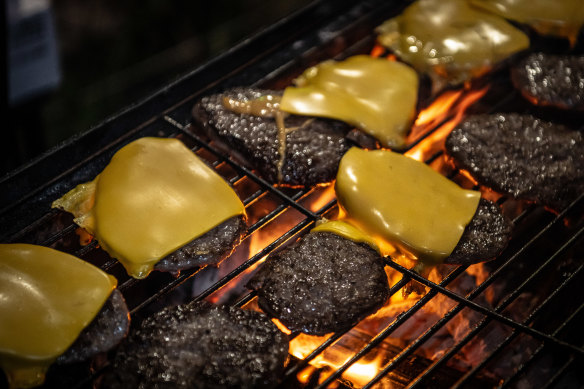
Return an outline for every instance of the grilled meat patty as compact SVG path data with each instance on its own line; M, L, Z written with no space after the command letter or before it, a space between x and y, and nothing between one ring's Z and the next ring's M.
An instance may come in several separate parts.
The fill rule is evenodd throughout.
M278 127L275 118L236 113L226 108L223 103L223 98L231 98L237 101L248 101L268 95L280 96L282 91L263 90L248 88L234 88L223 93L205 97L193 107L193 117L213 139L225 144L229 149L228 153L234 154L250 167L259 171L263 178L272 183L278 183L295 186L308 186L334 180L341 156L350 148L344 137L351 128L347 125L336 120L320 119L288 114L283 121L287 130L284 161L280 171L280 144Z
M288 355L288 338L262 313L226 306L214 306L205 302L196 304L168 307L148 318L135 330L119 348L114 360L112 370L105 376L102 388L137 388L185 388L264 388L274 386L278 381Z
M229 255L239 243L246 230L246 225L243 217L236 216L231 218L167 256L158 262L154 268L159 271L176 272L182 270L204 265L216 265Z
M507 245L510 239L513 225L510 220L503 215L499 207L493 202L481 198L474 216L466 227L461 238L452 253L443 261L448 264L465 265L486 261L497 257Z
M529 101L535 104L554 106L564 109L584 110L584 56L564 56L539 53L533 53L512 67L511 76L513 83Z
M389 296L389 288L383 260L377 252L365 244L357 243L328 232L311 233L281 252L269 258L263 266L248 283L247 287L257 291L259 298L259 305L264 311L276 317L291 331L300 331L310 334L321 335L339 330L355 324L361 319L378 310L385 303Z
M129 311L120 290L114 289L102 308L94 319L81 333L74 343L57 360L57 364L67 364L85 361L100 353L109 351L120 342L126 335L129 329L130 322Z
M500 193L508 194L516 198L541 203L555 210L563 210L584 191L584 139L580 132L569 130L565 127L537 119L529 115L511 114L471 115L449 134L446 140L446 151L458 168L466 170L481 184L489 187Z

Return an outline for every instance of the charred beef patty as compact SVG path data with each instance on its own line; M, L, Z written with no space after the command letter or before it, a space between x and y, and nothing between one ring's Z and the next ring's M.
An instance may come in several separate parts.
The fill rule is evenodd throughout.
M128 308L120 291L114 289L110 296L100 311L94 319L81 333L74 343L57 360L57 364L67 364L85 361L100 353L109 351L120 342L126 335L129 329L130 320Z
M288 337L277 329L268 317L260 313L227 306L214 306L204 301L197 304L169 307L146 319L128 338L120 347L114 359L112 371L104 377L104 388L144 389L151 388L262 388L273 387L278 381L288 355Z
M247 287L258 292L260 308L279 319L290 331L300 331L310 334L321 335L339 330L355 324L361 319L376 311L385 303L389 296L389 288L383 260L378 253L365 244L357 243L328 232L315 232L307 235L290 247L270 258L248 283Z
M584 56L563 56L540 53L533 53L522 60L512 68L511 75L513 83L530 102L539 105L549 105L564 109L584 110Z
M448 135L446 142L446 151L452 158L456 166L467 171L481 184L519 199L538 202L556 210L563 209L579 196L584 189L584 140L581 132L571 131L564 127L537 119L530 115L508 114L470 116Z
M246 230L246 225L244 219L240 216L236 216L231 218L162 259L156 264L154 268L160 271L175 272L182 270L204 265L216 265L229 255L239 243Z
M217 139L239 154L239 157L256 170L269 182L297 186L304 185L308 186L333 180L336 174L339 162L343 154L348 150L349 146L344 137L351 128L340 121L293 115L286 116L284 123L287 130L285 154L281 174L281 181L279 180L280 146L278 127L275 118L235 113L226 108L223 103L224 97L242 101L254 100L267 95L281 95L282 91L263 90L247 88L234 88L224 93L205 97L193 107L193 115L196 121L201 124L211 138Z
M504 249L507 245L510 239L513 225L510 220L503 215L499 207L493 202L481 198L474 216L466 227L460 240L451 254L443 261L448 264L465 265L486 261L497 257Z

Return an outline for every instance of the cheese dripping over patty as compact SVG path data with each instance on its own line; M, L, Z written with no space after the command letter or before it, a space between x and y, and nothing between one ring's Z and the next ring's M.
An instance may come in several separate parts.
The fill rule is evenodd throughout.
M75 222L96 237L103 249L122 263L130 275L136 278L145 278L159 260L212 229L233 216L245 215L244 205L229 185L211 168L201 160L178 139L154 138L147 137L136 140L120 149L101 173L92 181L80 185L53 203L53 207L61 208L75 215Z
M343 221L358 229L354 240L367 242L361 234L366 233L378 242L383 255L391 254L384 247L393 247L422 261L433 263L441 262L454 250L466 226L475 214L480 198L480 192L463 189L425 164L389 150L368 151L353 147L345 154L340 163L335 188L339 204L346 214ZM351 229L344 228L344 233L349 236Z
M104 304L117 284L116 279L94 266L71 255L45 247L26 244L0 244L0 365L7 375L11 388L28 388L42 384L47 368L73 344L83 329L93 320Z

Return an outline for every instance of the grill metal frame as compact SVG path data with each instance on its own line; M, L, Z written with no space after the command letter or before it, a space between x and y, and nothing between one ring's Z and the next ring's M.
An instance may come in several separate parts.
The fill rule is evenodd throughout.
M235 173L227 180L233 185L249 179L258 188L242 200L247 207L269 195L280 202L248 227L247 238L290 209L302 216L300 221L260 251L243 262L191 300L198 301L207 298L232 282L267 256L307 232L320 217L334 210L336 204L334 199L315 212L301 204L315 189L275 188L247 168L235 162L198 134L191 125L190 108L201 96L234 86L246 85L273 88L283 87L301 70L324 59L342 57L364 52L372 45L372 27L402 10L406 3L370 0L362 3L317 1L178 80L141 102L6 176L0 182L1 242L30 241L47 246L55 244L73 235L76 228L72 223L46 233L39 242L35 233L53 224L61 212L50 210L50 202L78 184L92 179L107 163L114 152L128 142L142 136L180 137L195 152L211 156L210 165L219 170L225 168ZM537 282L543 273L550 272L566 252L583 243L584 225L582 218L584 205L584 194L558 215L542 211L542 207L528 206L514 218L515 227L525 227L535 218L541 226L520 234L525 241L512 245L494 262L490 276L467 295L461 295L448 288L469 266L457 266L438 283L432 282L386 258L386 265L403 275L390 289L391 296L413 279L426 286L428 291L409 309L402 314L316 387L343 386L341 374L374 349L437 295L444 295L457 304L388 363L365 388L374 387L411 356L428 340L464 309L471 309L483 317L468 334L412 380L406 387L412 388L432 386L432 379L460 350L494 322L510 329L511 333L484 356L478 364L461 375L451 387L466 387L482 381L481 374L515 341L527 338L538 343L538 347L516 366L513 373L498 383L503 387L513 387L525 375L537 368L539 361L546 358L560 361L555 373L550 375L542 387L552 387L570 382L583 383L584 377L577 370L584 358L583 338L563 335L565 330L584 323L584 300L574 302L574 312L552 329L539 329L533 326L564 291L582 278L583 263L572 269L542 302L523 320L514 320L505 310L517 300L531 283ZM540 265L526 276L511 292L493 308L479 303L474 300L500 279L552 233L568 229L570 233ZM110 259L97 264L121 279L119 288L125 295L146 285L156 284L157 290L144 298L130 301L132 317L139 319L150 306L165 302L169 295L187 281L195 279L201 268L184 271L176 278L166 275L155 275L146 280L135 280L121 274L117 261ZM349 329L334 334L303 360L292 359L284 374L284 382L290 381L315 358L347 333ZM521 98L513 91L488 108L493 112L507 109ZM77 257L90 258L99 250L96 242L72 251ZM86 387L108 367L102 367L79 381L77 387ZM241 307L254 299L255 292L246 292L233 303ZM406 151L420 143L451 118L446 119L412 143ZM442 156L441 150L425 160L429 165ZM501 206L508 200L503 197L498 201ZM453 171L448 178L452 178L459 172Z

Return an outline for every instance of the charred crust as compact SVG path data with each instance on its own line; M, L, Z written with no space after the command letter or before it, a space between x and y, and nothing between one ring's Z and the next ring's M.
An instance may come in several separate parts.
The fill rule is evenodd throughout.
M288 337L277 329L268 317L260 313L227 306L214 306L205 302L169 307L148 318L136 329L120 347L113 362L113 369L105 376L102 387L113 388L176 388L180 389L201 388L270 388L277 384L282 373L288 354Z
M538 203L557 211L563 210L584 191L584 138L581 132L570 130L563 126L541 120L529 115L511 114L471 115L462 122L448 136L445 143L446 151L458 169L467 171L477 182L500 193L509 195L515 198Z
M285 250L272 256L248 283L247 287L257 291L260 308L279 319L290 331L300 331L315 335L321 335L339 330L353 325L365 317L381 308L389 297L389 288L383 260L378 253L365 244L357 243L328 232L309 233L309 234Z
M94 319L81 333L74 343L55 361L59 364L69 364L86 361L98 354L109 351L122 341L128 332L130 323L130 318L128 309L125 301L120 291L115 288L102 308Z
M246 230L246 224L243 216L236 216L227 220L164 258L157 263L154 268L156 270L170 272L178 272L182 270L205 265L216 265L231 254L234 249L240 242Z
M544 106L551 106L568 110L584 110L584 56L565 56L540 53L533 53L520 61L511 68L511 78L514 85L522 94L525 98L534 104Z
M460 240L450 256L446 258L444 262L448 264L467 265L494 259L505 249L511 237L513 225L509 219L503 215L496 203L481 198L474 216L466 227Z

